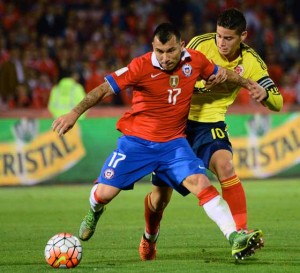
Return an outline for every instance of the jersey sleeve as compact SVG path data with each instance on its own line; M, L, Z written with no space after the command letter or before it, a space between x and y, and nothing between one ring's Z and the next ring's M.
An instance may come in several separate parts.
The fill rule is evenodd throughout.
M207 46L204 42L204 40L205 42L208 35L210 39L211 38L213 34L209 34L205 35L201 35L193 37L187 45L186 48L194 50L204 55L202 57L206 59L204 60L209 62L209 61L206 56L207 55L202 52L208 52L210 49L208 44ZM205 92L207 91L205 87L206 80L212 75L216 75L218 71L218 66L212 62L212 63L214 66L214 68L210 74L205 77L203 76L196 81L195 87L198 91L199 92Z
M112 89L115 94L119 93L121 90L125 90L127 88L136 84L140 79L141 72L143 68L142 67L142 63L139 58L134 58L128 66L122 68L105 77L105 79L108 83Z
M206 81L212 75L216 75L218 73L218 69L219 69L217 65L212 62L210 62L204 54L198 51L195 51L200 55L199 59L201 60L200 63L203 67L202 74L201 73L201 78ZM200 81L200 78L199 79Z
M262 105L266 106L269 110L278 112L282 109L283 105L283 98L278 88L273 81L269 76L265 62L257 55L255 53L255 61L252 62L253 66L252 68L252 72L249 78L250 78L255 81L265 89L267 93L267 98L262 101Z
M257 81L262 87L264 87L267 93L267 98L261 103L269 109L277 112L281 110L283 106L283 98L279 90L275 84L271 79L269 76L266 76Z

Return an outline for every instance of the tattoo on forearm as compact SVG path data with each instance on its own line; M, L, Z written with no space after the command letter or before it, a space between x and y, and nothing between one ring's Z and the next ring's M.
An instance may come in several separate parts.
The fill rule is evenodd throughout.
M235 72L231 71L228 76L228 80L234 82L232 83L236 83L238 85L246 88L248 83L248 81L244 78L240 76Z
M247 86L247 80L239 76L238 77L238 84L241 86L245 87L246 84Z
M80 115L93 106L98 102L100 98L99 93L99 91L96 87L95 89L88 93L85 97L77 106L73 108L73 112L74 111Z

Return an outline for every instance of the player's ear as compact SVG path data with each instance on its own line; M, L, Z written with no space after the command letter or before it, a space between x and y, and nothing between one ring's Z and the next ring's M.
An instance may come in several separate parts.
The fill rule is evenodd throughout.
M243 31L241 35L241 41L244 42L246 40L248 32L247 31Z
M184 49L185 45L185 41L181 41L180 47L181 45L181 51Z

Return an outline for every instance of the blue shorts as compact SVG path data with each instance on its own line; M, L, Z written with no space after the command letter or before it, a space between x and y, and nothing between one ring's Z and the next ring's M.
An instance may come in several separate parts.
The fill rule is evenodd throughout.
M187 124L186 132L188 141L194 152L198 158L202 159L204 165L206 169L209 169L209 164L211 157L216 150L224 149L232 152L232 146L230 142L228 137L227 126L225 122L209 123L202 123L194 121L189 120ZM157 186L162 187L168 186L162 179L154 174L152 174L151 180L153 185ZM183 194L186 195L187 193Z
M123 190L132 189L135 183L147 175L153 172L168 185L183 195L186 195L188 192L186 188L181 185L185 178L193 174L206 174L205 168L201 159L198 159L185 138L180 138L172 140L168 142L153 142L132 136L123 136L118 139L117 147L106 160L103 166L100 174L96 182L110 185Z

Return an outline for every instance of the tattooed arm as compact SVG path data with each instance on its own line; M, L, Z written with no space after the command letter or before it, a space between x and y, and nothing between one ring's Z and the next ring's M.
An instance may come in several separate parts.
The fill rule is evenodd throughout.
M245 88L247 89L251 88L251 86L248 81L248 80L238 75L237 73L226 68L224 68L220 66L218 66L218 72L216 75L212 75L208 80L205 85L206 88L209 89L215 85L223 82L226 81L230 82Z
M112 95L114 93L107 82L104 82L104 83L95 88L88 93L83 100L68 113L59 117L53 121L52 125L52 129L53 131L57 131L60 136L64 134L70 130L74 125L79 117L86 111L90 108L98 103L108 96Z

